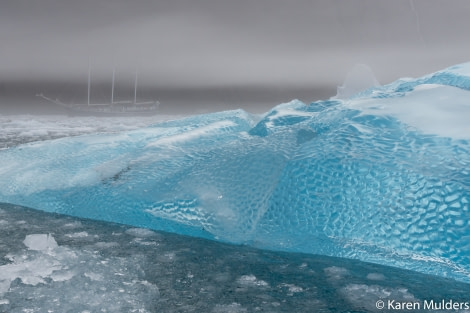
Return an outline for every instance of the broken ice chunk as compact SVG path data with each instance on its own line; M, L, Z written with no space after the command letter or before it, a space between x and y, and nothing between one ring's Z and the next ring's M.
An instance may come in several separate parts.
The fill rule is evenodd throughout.
M31 250L41 251L52 250L58 247L58 245L52 235L48 234L30 234L32 235L27 235L23 243Z

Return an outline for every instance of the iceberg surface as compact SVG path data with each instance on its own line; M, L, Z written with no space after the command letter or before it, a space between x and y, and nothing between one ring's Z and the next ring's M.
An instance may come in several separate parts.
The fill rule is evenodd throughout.
M140 129L111 134L95 134L29 143L0 151L0 201L26 206L42 210L166 231L269 249L319 254L351 258L420 271L470 282L470 122L470 63L460 65L417 79L406 79L384 86L375 87L345 99L333 99L306 104L296 101L280 105L260 117L238 110L195 116L180 120L164 122Z

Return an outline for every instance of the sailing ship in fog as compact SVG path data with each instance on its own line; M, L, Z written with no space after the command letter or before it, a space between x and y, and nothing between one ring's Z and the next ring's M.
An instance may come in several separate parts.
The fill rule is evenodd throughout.
M146 116L156 114L159 107L159 101L150 101L138 102L137 99L138 75L136 70L134 85L134 100L115 101L114 97L115 85L115 71L113 69L111 95L110 103L92 103L90 98L91 94L91 70L89 67L88 76L88 92L87 103L77 104L67 104L57 99L50 98L41 93L36 95L39 97L56 104L66 109L67 113L70 115L82 115L105 116L129 116L142 115Z

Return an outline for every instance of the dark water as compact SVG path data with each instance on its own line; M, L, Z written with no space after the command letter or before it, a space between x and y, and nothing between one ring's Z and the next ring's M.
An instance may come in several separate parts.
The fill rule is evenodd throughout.
M345 259L313 255L275 252L225 244L184 236L47 213L8 204L0 204L0 312L380 312L376 308L377 303L392 304L388 311L406 312L410 310L395 310L398 301L421 306L422 312L426 302L468 303L470 299L470 285L447 279L389 267Z

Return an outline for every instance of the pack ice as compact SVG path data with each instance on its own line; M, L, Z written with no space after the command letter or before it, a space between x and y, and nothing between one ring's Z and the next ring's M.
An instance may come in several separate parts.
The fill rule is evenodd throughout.
M320 254L352 258L470 281L470 172L470 62L449 68L418 79L402 79L386 86L376 86L345 99L340 97L308 104L296 101L277 106L263 116L251 115L241 110L215 113L159 123L148 127L111 134L92 134L31 143L0 151L0 201L76 216L115 222L270 249Z

